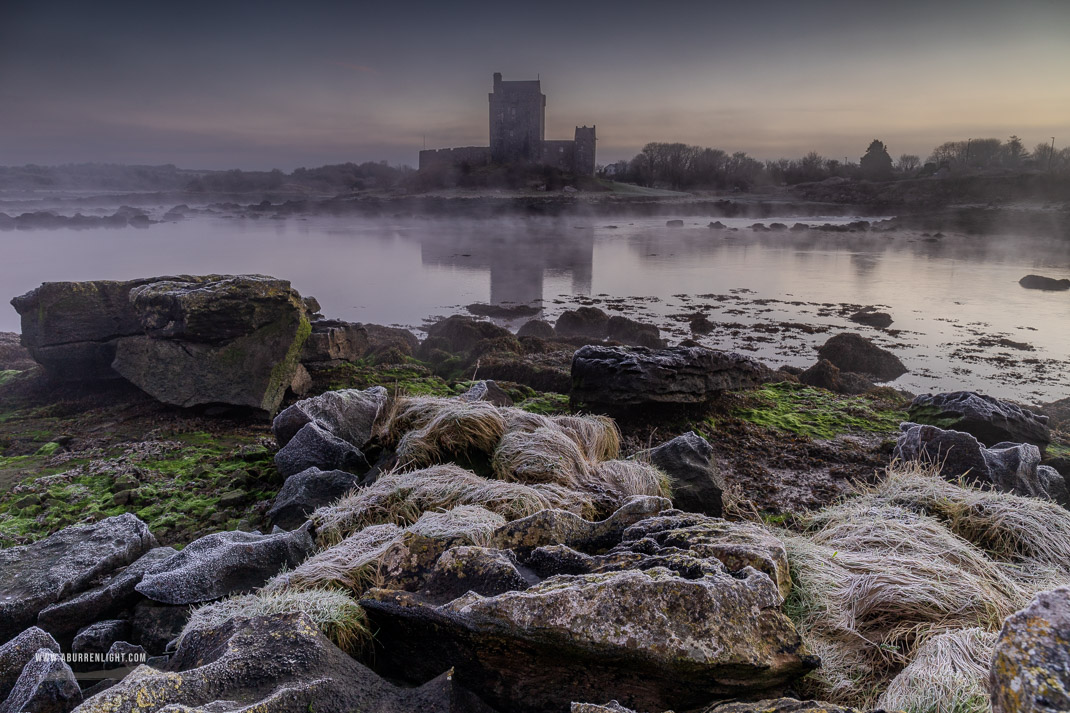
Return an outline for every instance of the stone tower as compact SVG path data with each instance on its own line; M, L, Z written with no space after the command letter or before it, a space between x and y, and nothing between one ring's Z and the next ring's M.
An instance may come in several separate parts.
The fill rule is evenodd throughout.
M596 153L596 135L594 126L589 127L585 126L575 128L575 135L572 171L578 175L594 176L596 165L595 157Z
M507 163L520 161L537 162L541 160L542 146L545 136L545 95L541 94L541 81L503 81L501 73L493 73L493 92L489 94L490 112L490 147L491 161L495 163Z

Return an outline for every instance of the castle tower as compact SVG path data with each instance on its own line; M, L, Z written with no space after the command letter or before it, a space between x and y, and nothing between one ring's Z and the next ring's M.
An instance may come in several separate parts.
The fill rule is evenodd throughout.
M491 161L495 163L526 161L536 162L541 159L542 145L545 138L545 95L541 94L541 81L503 81L501 73L493 73L493 92L489 94L490 112L490 145Z
M575 128L575 139L573 159L573 170L576 175L584 175L593 176L596 168L596 134L594 126L588 127L584 126Z

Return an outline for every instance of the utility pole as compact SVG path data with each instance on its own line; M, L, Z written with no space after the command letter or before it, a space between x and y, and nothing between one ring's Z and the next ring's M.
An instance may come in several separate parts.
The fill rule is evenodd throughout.
M1052 137L1052 142L1049 154L1048 168L1049 174L1051 170L1052 160L1054 153L1054 147L1055 137Z
M968 168L968 164L970 152L970 145L972 141L972 138L968 138L968 139L964 164L964 168Z

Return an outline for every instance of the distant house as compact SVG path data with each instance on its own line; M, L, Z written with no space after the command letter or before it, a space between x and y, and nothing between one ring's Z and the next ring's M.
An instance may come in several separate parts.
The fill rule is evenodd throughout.
M516 163L546 165L579 175L593 175L595 171L596 138L595 127L576 127L573 140L545 140L545 113L546 99L539 80L503 81L500 72L493 75L493 92L489 94L489 125L490 147L463 147L420 151L419 166L421 171L437 168Z

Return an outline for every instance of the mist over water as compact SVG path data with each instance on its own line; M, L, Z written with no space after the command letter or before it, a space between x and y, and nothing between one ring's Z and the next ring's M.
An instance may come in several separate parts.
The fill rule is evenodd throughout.
M1033 403L1070 396L1070 294L1024 290L1016 282L1028 272L1070 278L1070 243L1020 235L927 237L911 230L884 233L758 232L748 229L755 219L721 219L730 230L710 230L705 220L687 219L683 227L667 228L664 218L585 218L490 220L371 219L322 217L271 219L196 216L143 229L34 230L0 233L6 259L0 265L0 280L8 299L47 281L133 278L160 274L261 273L288 279L302 294L316 296L328 317L419 328L429 318L461 312L470 303L542 305L544 318L553 321L560 312L581 302L658 325L672 344L690 336L687 317L698 312L725 326L699 341L712 347L742 351L773 365L810 366L816 359L814 348L838 331L856 331L895 351L912 371L894 384L916 392L971 389ZM847 305L877 306L896 320L888 334L847 321ZM0 311L0 331L19 331L18 315L10 307ZM811 225L851 221L842 217L803 219ZM763 219L793 224L795 217ZM527 319L499 323L515 328Z

